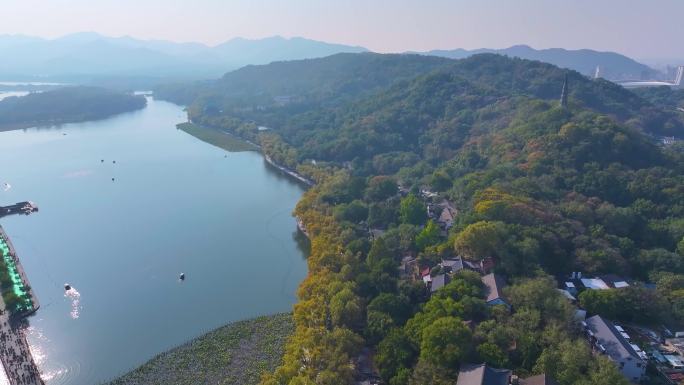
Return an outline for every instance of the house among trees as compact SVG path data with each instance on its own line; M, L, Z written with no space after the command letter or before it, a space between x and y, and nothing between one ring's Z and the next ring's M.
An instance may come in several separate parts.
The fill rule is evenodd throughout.
M496 264L494 258L490 257L485 257L480 260L479 265L479 269L482 274L488 274L492 271Z
M445 286L450 282L450 277L446 274L440 274L433 277L432 278L430 285L430 289L431 293L433 293Z
M455 206L451 202L444 200L439 203L427 203L427 213L428 217L437 223L445 236L454 224L457 213ZM430 199L424 194L422 195L426 199Z
M499 369L493 368L485 364L462 364L458 377L456 385L509 385L511 381L512 373L509 369Z
M611 274L594 277L582 277L581 273L573 273L571 280L565 283L565 289L569 291L571 294L576 295L578 291L583 289L600 290L616 289L628 287L630 286L629 280L623 277Z
M417 260L414 255L410 254L405 254L402 258L399 269L402 277L407 278L411 278L416 275L418 266Z
M630 343L629 337L622 328L603 318L599 314L587 319L584 323L586 333L594 350L606 355L617 365L620 372L630 381L637 384L645 374L646 364L646 354L635 345Z
M502 277L494 273L490 273L482 277L482 281L485 286L486 301L487 305L493 306L494 305L505 305L510 308L510 306L507 301L503 298L503 294L502 289L506 286L505 281Z
M501 369L493 368L485 363L481 364L463 364L459 373L456 385L559 385L556 381L546 374L542 374L519 380L517 376L512 375L512 371L508 369Z
M440 264L444 270L448 273L456 273L460 271L465 269L464 261L461 257L457 257L455 258L442 260L441 264Z
M439 205L442 209L440 215L437 219L437 222L442 229L443 230L448 232L450 230L454 223L457 212L451 203L445 200Z

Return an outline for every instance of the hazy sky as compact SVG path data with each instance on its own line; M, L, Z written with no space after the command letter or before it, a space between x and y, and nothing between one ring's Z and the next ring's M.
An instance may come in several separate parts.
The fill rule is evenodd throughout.
M555 47L613 50L639 58L684 58L684 0L322 0L0 0L0 34L23 34L53 37L79 31L94 31L112 36L129 35L141 38L154 38L178 41L197 41L213 44L238 36L256 38L275 35L298 36L327 41L364 46L379 52L449 48L498 48L524 43L538 48Z

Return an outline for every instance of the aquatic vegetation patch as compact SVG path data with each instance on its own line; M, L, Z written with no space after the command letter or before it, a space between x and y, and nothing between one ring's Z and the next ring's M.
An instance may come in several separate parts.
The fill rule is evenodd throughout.
M245 385L258 384L262 373L274 370L282 359L286 340L292 334L294 327L291 314L283 313L229 324L199 337L185 344L157 356L138 368L113 381L107 385L151 385L155 384L178 385L210 384L233 385Z
M258 147L235 136L220 130L200 126L190 123L183 123L176 126L181 130L199 139L200 140L225 150L231 152L258 151Z

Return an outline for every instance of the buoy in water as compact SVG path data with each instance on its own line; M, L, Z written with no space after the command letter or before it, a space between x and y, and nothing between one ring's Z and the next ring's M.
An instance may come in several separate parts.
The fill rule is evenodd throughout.
M180 280L183 281L185 280L185 274L183 273L181 273L179 277Z
M71 286L69 284L65 284L64 287L65 291L67 291L71 290Z

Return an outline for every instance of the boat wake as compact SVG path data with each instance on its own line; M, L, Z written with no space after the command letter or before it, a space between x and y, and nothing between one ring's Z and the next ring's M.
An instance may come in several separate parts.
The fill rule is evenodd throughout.
M81 306L80 305L80 293L73 287L69 286L69 290L65 290L65 297L71 301L71 309L70 316L74 319L78 319L80 315Z

